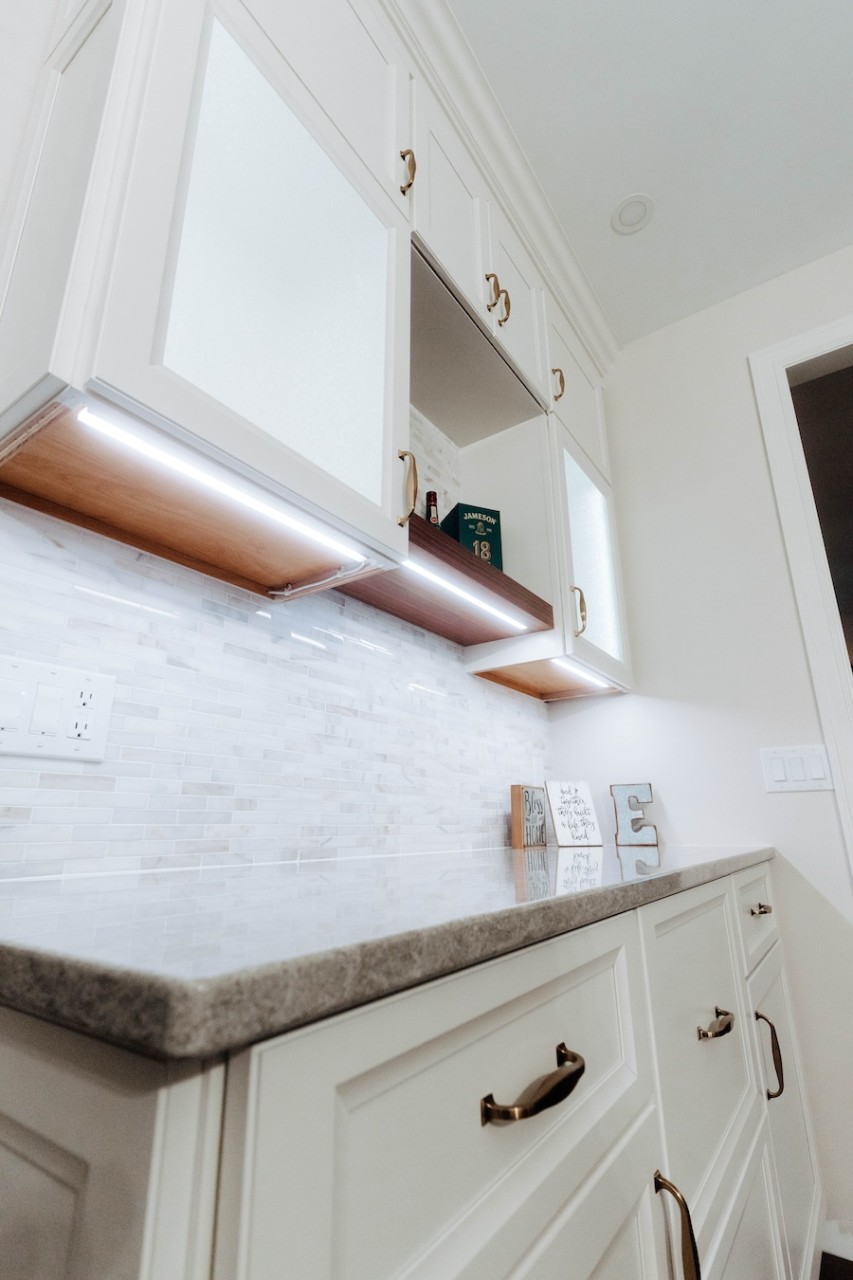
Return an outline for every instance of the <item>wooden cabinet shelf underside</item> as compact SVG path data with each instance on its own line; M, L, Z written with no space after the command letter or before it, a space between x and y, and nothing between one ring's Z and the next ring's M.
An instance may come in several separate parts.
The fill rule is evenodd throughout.
M340 588L344 593L461 645L470 645L506 638L520 633L501 619L480 611L417 574L401 567L363 578ZM491 565L481 560L438 528L417 516L412 516L409 525L410 553L412 559L444 579L525 623L528 633L552 629L554 624L552 606Z
M77 421L74 410L56 403L38 415L43 425L26 429L0 462L0 496L265 596L292 583L312 582L335 572L341 559L332 551L309 542L263 516L165 470L159 463L127 452L121 445L91 433Z

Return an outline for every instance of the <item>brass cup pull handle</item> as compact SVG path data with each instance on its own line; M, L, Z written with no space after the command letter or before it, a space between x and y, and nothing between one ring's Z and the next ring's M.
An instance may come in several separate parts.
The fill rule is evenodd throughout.
M773 914L773 906L760 902L757 905L750 908L750 914L752 917L756 917Z
M781 1050L776 1029L772 1021L757 1010L755 1014L756 1021L762 1020L767 1023L771 1034L771 1048L774 1067L777 1078L777 1087L776 1091L766 1090L766 1095L769 1100L777 1098L784 1092L784 1076Z
M406 515L398 518L398 525L403 526L407 524L414 513L418 495L418 475L415 455L410 450L398 450L398 456L403 462L408 459L410 464L407 476L407 502L409 509Z
M565 378L563 370L559 368L552 368L551 373L557 378L559 386L559 391L554 394L553 398L555 402L560 400L565 393Z
M732 1013L716 1007L715 1012L716 1016L708 1028L697 1027L698 1039L702 1040L719 1038L730 1033L734 1027L735 1018Z
M577 593L578 599L578 609L580 621L580 627L573 630L575 637L581 636L587 628L587 610L585 598L583 590L577 586L571 585L571 591Z
M400 158L406 162L407 166L407 179L400 187L400 191L405 196L414 184L417 167L415 154L411 147L400 151Z
M491 284L492 290L492 294L491 298L487 303L487 311L491 312L498 304L502 296L502 292L498 276L494 273L487 273L485 276L487 283Z
M574 1090L585 1070L585 1061L580 1055L568 1049L563 1042L556 1047L558 1069L533 1081L512 1105L503 1105L496 1103L491 1093L480 1100L481 1124L506 1124L532 1117L562 1102Z
M681 1247L682 1267L684 1280L701 1280L701 1273L697 1247L689 1208L683 1194L675 1184L664 1177L658 1169L654 1175L654 1188L656 1193L665 1190L673 1196L679 1208L681 1227Z
M498 321L498 325L502 326L506 324L510 317L511 311L511 301L509 293L505 288L502 288L498 296L504 300L504 314Z

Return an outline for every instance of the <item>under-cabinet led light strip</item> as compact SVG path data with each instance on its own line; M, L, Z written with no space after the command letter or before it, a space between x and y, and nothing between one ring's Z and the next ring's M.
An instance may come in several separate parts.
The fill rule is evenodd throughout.
M604 689L612 689L614 686L602 679L587 672L580 667L566 660L555 658L551 660L553 664L569 672L578 678L594 686Z
M359 564L366 562L366 556L297 519L281 509L252 495L133 433L83 408L77 414L78 421L126 447L218 494L287 528L307 539L325 547L347 560Z
M443 590L464 600L473 607L494 617L520 632L528 630L526 624L501 611L446 579L436 574L414 561L410 560L402 561L402 567L426 579Z

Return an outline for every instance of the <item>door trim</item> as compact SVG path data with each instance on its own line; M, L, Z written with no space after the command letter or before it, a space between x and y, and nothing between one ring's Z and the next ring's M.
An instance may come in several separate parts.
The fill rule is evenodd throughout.
M853 345L853 316L849 316L751 355L749 361L768 461L821 724L834 781L837 809L848 858L853 872L853 680L838 609L787 376L789 368Z

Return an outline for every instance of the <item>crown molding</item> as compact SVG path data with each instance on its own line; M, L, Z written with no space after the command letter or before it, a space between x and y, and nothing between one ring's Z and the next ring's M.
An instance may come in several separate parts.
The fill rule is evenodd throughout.
M529 248L546 285L570 321L584 347L600 373L604 374L622 346L570 245L483 72L445 0L377 0L412 58L416 73L422 76L440 101L494 193L504 213Z

